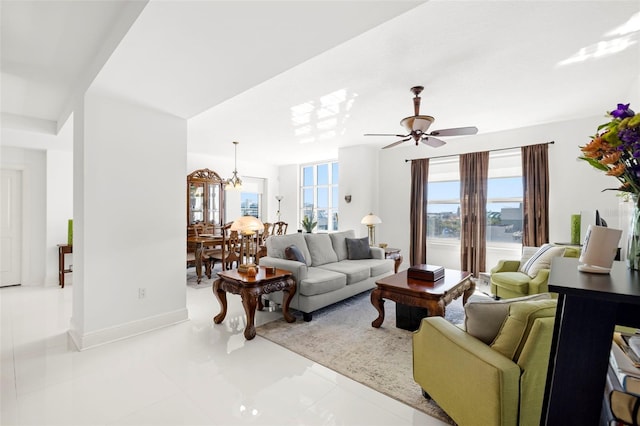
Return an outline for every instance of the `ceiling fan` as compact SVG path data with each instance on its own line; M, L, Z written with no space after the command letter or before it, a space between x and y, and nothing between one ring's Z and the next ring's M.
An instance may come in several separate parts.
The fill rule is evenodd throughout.
M415 115L407 117L401 120L400 124L410 132L406 135L396 134L365 134L365 136L391 136L403 138L382 148L383 149L390 148L412 139L415 141L417 147L420 142L433 147L439 147L445 144L446 142L434 136L442 137L464 135L472 135L477 133L478 129L474 126L444 129L428 132L429 127L435 121L434 117L426 115L420 115L419 111L421 99L419 95L423 90L424 86L415 86L410 89L415 96L413 97Z

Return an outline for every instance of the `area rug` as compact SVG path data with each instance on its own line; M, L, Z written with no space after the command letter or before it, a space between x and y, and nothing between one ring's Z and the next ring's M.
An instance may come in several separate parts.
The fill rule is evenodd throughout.
M413 380L412 365L412 332L395 327L395 303L391 301L384 301L385 319L381 327L377 329L372 327L371 322L379 315L370 302L370 292L366 292L313 313L313 321L303 322L300 312L292 311L297 318L295 323L287 323L282 319L267 323L257 328L257 334L269 340L322 365L443 421L455 424L433 401L427 400L422 396L420 386ZM446 318L454 323L461 323L465 317L460 297L446 307Z

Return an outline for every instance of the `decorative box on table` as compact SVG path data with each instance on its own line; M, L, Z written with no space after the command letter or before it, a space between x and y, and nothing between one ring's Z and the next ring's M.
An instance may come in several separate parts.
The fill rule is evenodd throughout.
M431 265L425 264L420 264L409 267L407 273L408 278L426 281L436 281L444 277L444 267L440 266Z

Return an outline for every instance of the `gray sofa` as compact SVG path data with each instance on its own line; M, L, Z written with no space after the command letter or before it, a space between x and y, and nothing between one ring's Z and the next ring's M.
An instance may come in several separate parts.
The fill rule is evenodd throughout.
M339 232L319 234L303 233L270 236L266 241L267 255L259 260L260 266L270 266L292 271L297 285L296 293L290 303L290 307L302 312L305 321L312 320L312 312L375 287L375 281L393 273L394 262L390 259L385 259L384 250L377 247L370 247L371 258L367 258L354 260L354 241L350 241L351 255L350 257L346 238L355 239L355 232L351 230ZM304 257L304 262L287 259L286 248L295 245ZM282 291L266 295L267 300L282 304Z

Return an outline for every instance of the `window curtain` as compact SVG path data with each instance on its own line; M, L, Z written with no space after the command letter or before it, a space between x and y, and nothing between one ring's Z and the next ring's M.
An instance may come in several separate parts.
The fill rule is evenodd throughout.
M486 271L486 207L488 180L488 174L489 152L477 152L460 155L460 210L461 232L461 269L470 272L477 277L480 271Z
M411 165L411 187L410 210L410 265L426 264L426 245L427 223L427 186L428 180L429 158L423 159L412 160Z
M525 146L521 147L522 157L523 192L523 233L522 242L523 246L533 246L538 247L549 241L549 182L548 159L548 144L536 144L538 145Z

